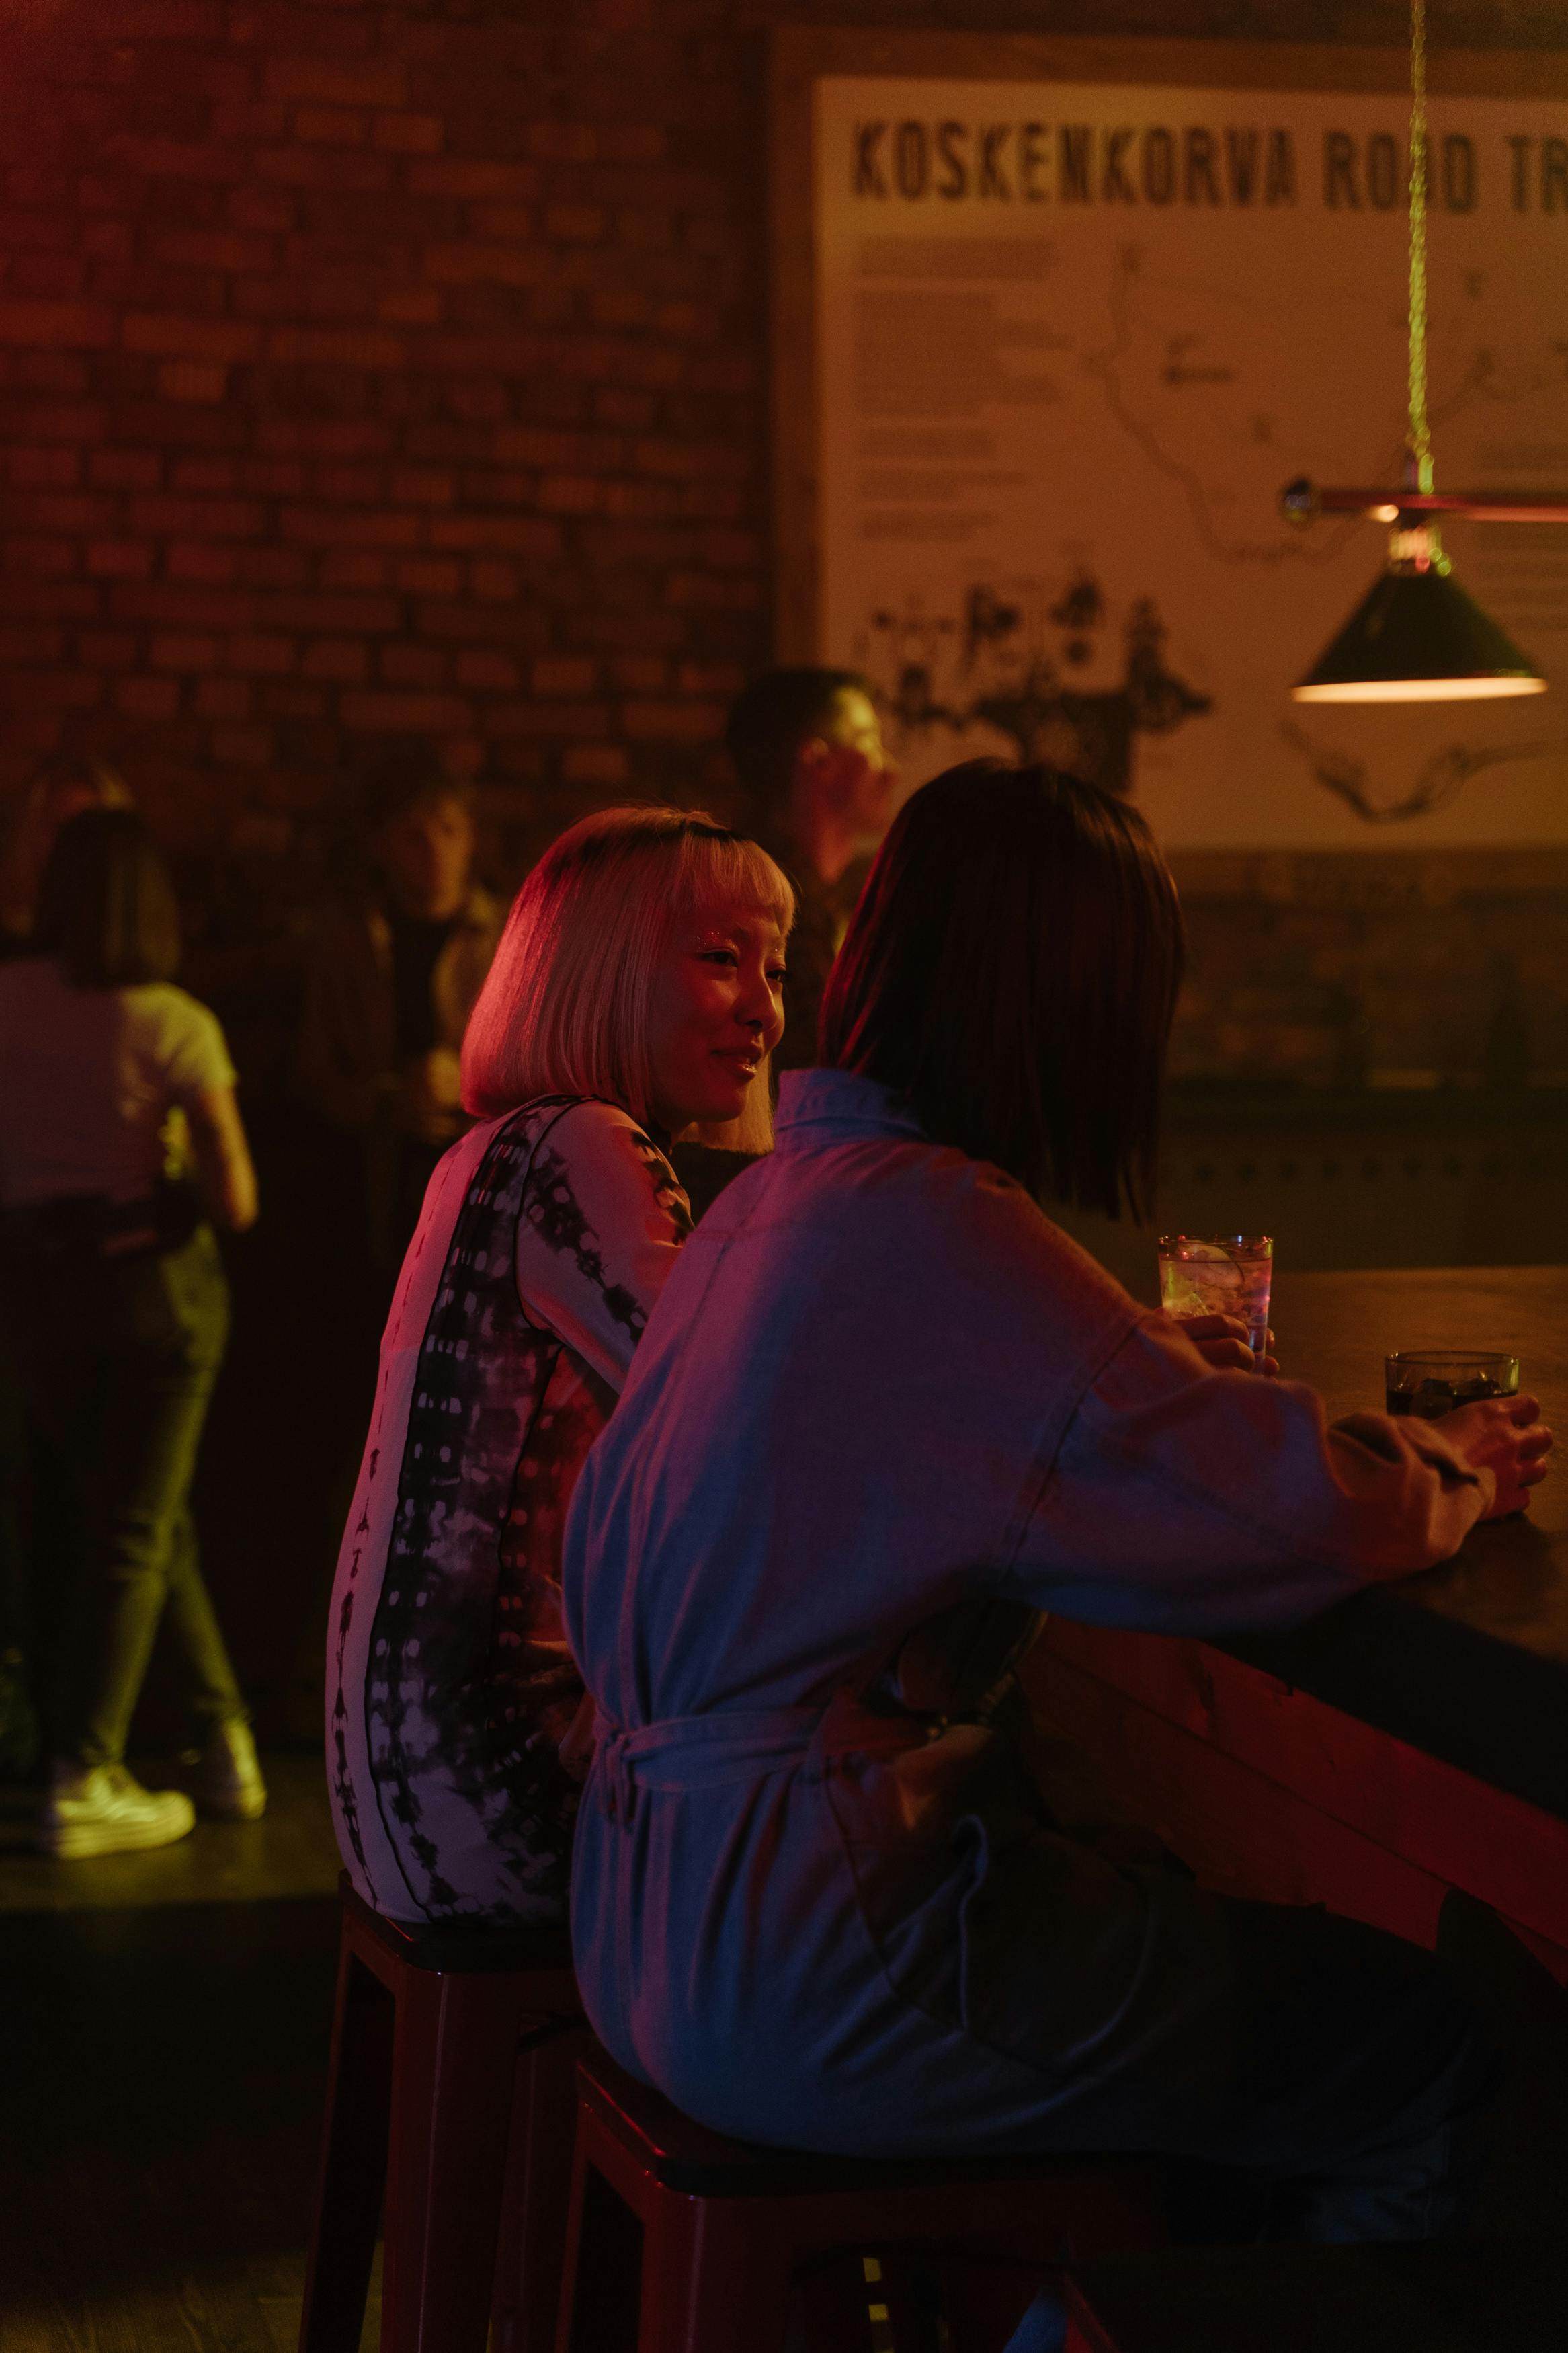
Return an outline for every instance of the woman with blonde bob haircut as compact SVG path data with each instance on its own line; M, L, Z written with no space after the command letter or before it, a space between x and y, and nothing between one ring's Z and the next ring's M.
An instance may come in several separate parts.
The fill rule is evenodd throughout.
M585 1702L562 1629L558 1564L566 1509L585 1454L614 1407L646 1323L690 1226L689 1207L667 1155L677 1134L757 1153L772 1145L767 1062L783 1032L784 946L795 913L790 884L766 854L700 813L626 807L582 819L546 852L520 891L463 1041L463 1104L477 1123L437 1166L399 1281L383 1344L375 1407L338 1568L328 1649L328 1764L340 1849L358 1893L391 1918L541 1925L564 1917L570 1845L587 1743Z

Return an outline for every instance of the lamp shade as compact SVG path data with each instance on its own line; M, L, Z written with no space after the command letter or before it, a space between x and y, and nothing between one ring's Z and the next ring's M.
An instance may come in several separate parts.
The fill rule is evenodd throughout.
M1298 701L1332 702L1448 701L1543 692L1546 683L1527 658L1452 578L1434 565L1424 569L1391 568L1381 574L1364 600L1291 692Z

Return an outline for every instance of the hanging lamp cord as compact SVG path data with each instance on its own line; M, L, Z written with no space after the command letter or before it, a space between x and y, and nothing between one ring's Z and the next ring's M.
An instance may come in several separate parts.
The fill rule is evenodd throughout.
M1426 0L1411 0L1411 100L1409 159L1408 423L1408 447L1415 490L1428 494L1434 486L1427 402L1427 305L1426 211L1428 168L1426 71Z

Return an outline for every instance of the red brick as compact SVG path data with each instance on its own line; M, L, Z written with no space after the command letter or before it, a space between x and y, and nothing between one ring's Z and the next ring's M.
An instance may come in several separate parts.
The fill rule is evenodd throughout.
M455 597L461 592L463 568L454 560L409 558L397 563L393 570L396 587L416 595Z
M180 709L181 687L175 680L132 677L119 681L114 689L113 699L117 707L130 716L149 720L173 718Z
M558 656L536 659L532 666L531 682L534 693L548 696L584 696L593 692L596 682L597 665L591 659Z
M140 659L139 640L130 632L82 631L76 640L77 659L87 668L100 670L131 670L138 665Z
M547 207L544 217L545 233L552 241L566 244L596 244L604 241L609 227L608 215L597 206L554 205Z
M393 59L342 60L293 54L275 54L267 60L262 84L268 97L286 101L311 101L357 107L402 107L407 95L406 69Z
M10 481L19 488L41 490L71 488L81 480L81 460L78 450L67 444L43 447L14 447L8 453L6 463Z
M375 504L384 498L384 474L381 469L368 466L322 466L317 470L311 488L319 499L334 504L346 503Z
M305 143L345 147L363 147L368 140L369 121L365 113L341 108L300 107L294 115L294 135Z
M73 256L60 255L19 256L11 263L8 284L16 298L59 300L79 296L89 289L88 267ZM112 300L114 292L108 281L108 271L101 264L92 271L92 291Z
M195 688L193 701L194 710L205 718L231 723L241 722L249 716L254 691L247 680L224 678L201 680Z
M129 510L132 529L153 533L206 538L250 538L258 535L263 526L263 511L252 502L232 500L182 498L162 495L132 498Z
M14 343L28 347L102 348L115 342L113 311L107 305L78 301L25 301L0 300L0 343Z
M321 558L321 586L333 589L374 590L388 586L392 577L392 565L385 556L374 553L353 551L330 551Z
M102 541L89 543L85 553L85 567L89 575L104 577L125 578L144 578L152 572L154 551L146 541Z
M560 545L560 529L552 522L525 516L456 513L431 517L429 527L430 544L438 549L493 551L542 559L557 554Z
M185 672L210 671L217 666L219 643L210 636L186 635L153 636L148 657L153 669Z
M8 429L16 438L96 444L101 440L107 429L105 413L100 407L65 402L50 402L9 411Z
M658 695L667 689L668 682L668 665L663 659L649 655L622 655L610 662L610 675L616 688L624 692L644 695Z
M402 607L396 598L321 594L279 596L264 600L259 617L272 628L335 635L372 637L395 633L402 624Z
M409 168L407 185L414 195L480 200L537 197L542 185L540 173L533 164L443 157L415 162Z
M67 572L75 572L75 556L79 553L74 539L52 539L28 532L12 532L5 542L5 565L8 572L25 572L37 579L57 579Z
M439 117L426 114L383 111L374 117L374 137L376 147L391 152L432 155L440 153L444 142L444 124Z
M270 235L287 233L295 227L298 209L296 200L283 190L240 185L226 198L225 214L237 229Z
M413 287L383 295L376 304L376 316L387 324L422 326L437 325L445 315L442 297L437 289Z
M226 495L233 491L235 485L235 467L230 460L202 457L177 460L172 470L168 486L175 492Z
M432 245L426 249L422 266L427 277L439 283L462 284L486 281L520 287L531 287L546 282L554 264L546 246L531 247L466 242L447 245Z
M329 508L291 505L282 508L279 527L283 537L309 544L351 548L358 546L412 547L421 543L425 536L425 520L418 512L336 506Z
M342 695L339 710L344 725L356 731L410 732L437 734L468 732L472 727L473 712L467 702L448 696L365 691Z
M306 480L305 469L297 461L265 459L243 459L237 468L237 483L241 491L258 497L296 497L303 493Z
M395 166L389 158L356 149L310 147L292 142L251 150L251 169L261 178L296 187L357 195L384 195L392 189Z
M285 590L310 586L313 574L313 560L306 551L267 543L242 546L236 550L236 577L253 586Z
M449 473L407 468L394 470L391 483L392 500L398 504L447 509L452 505L455 493L454 479Z
M605 736L612 732L611 713L602 702L537 702L530 701L493 704L487 707L487 730L495 734L552 738Z
M334 680L350 683L362 683L367 673L367 659L363 646L350 640L323 638L314 641L306 650L301 669L307 677Z
M295 327L272 329L267 338L268 359L284 365L320 365L384 373L401 373L407 365L407 347L403 337L375 332Z
M381 679L389 685L410 687L436 687L446 682L448 670L448 660L446 653L428 648L401 644L382 647L379 653L378 669Z
M468 604L443 601L420 603L416 608L415 625L420 636L468 645L487 642L500 644L509 650L528 649L541 643L547 636L546 625L535 608L515 603Z
M121 41L165 39L195 42L221 41L224 36L223 9L218 0L117 0L111 26L114 38Z
M455 675L458 685L479 690L515 691L521 683L517 664L506 656L482 649L458 653Z
M14 626L0 628L0 662L11 665L24 665L63 660L65 651L64 631L57 626Z
M622 784L627 780L630 771L626 754L622 746L612 744L574 744L567 747L562 756L562 775L568 780L594 784Z
M487 241L531 241L537 234L537 216L533 207L521 204L475 204L470 216L470 226L477 239Z
M544 512L567 514L596 513L605 511L610 485L598 479L561 475L547 475L540 481L539 504Z
M89 454L88 462L90 480L107 488L142 491L156 489L161 480L163 461L155 453L139 450L113 449L94 449Z
M256 326L226 321L193 318L187 314L131 311L121 321L121 340L126 351L219 364L248 361L260 356L261 332Z
M258 419L257 440L259 448L279 456L348 459L389 453L395 448L395 435L389 426L374 419L269 419L264 417Z
M717 696L731 700L746 685L748 673L743 666L732 663L689 662L680 663L677 675L678 689L683 693L700 696Z
M249 596L216 587L192 588L162 582L123 582L112 590L110 599L114 618L120 621L163 626L174 630L232 629L247 628L252 618L254 601Z
M297 650L293 640L286 637L246 634L232 637L224 649L224 665L226 670L242 674L280 675L289 672L296 667Z
M202 362L168 361L160 367L158 379L159 390L167 400L196 404L217 404L225 398L227 385L227 370L226 366Z
M153 260L177 267L231 272L263 270L274 265L278 248L274 237L243 234L236 230L202 229L166 230L149 238L147 248Z
M622 716L626 735L635 740L665 740L698 742L717 740L722 732L725 713L722 704L678 701L639 701L626 703Z
M298 724L321 720L328 711L330 699L324 688L290 681L268 681L257 690L257 706L258 716Z
M274 740L270 730L263 727L217 727L213 732L212 749L216 759L235 765L262 767L269 765L274 756Z
M230 545L215 545L204 540L172 541L166 551L164 562L165 575L172 580L223 586L234 581L237 572L237 553Z
M469 567L470 592L475 597L485 602L507 602L515 598L518 592L518 580L515 569L511 565L493 560L477 560Z

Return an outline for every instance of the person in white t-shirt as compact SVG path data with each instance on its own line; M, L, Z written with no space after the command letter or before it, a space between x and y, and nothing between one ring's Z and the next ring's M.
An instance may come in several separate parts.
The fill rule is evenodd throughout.
M66 1635L51 1725L53 1767L37 1841L46 1852L70 1858L168 1843L193 1827L193 1805L182 1791L148 1792L124 1768L125 1742L158 1626L165 1613L185 1659L201 1738L196 1803L227 1819L255 1818L267 1801L243 1700L200 1570L188 1497L200 1434L227 1335L227 1293L212 1223L241 1230L258 1213L255 1177L222 1030L213 1013L171 982L181 950L174 887L144 822L131 810L96 808L62 828L45 870L28 952L0 967L0 1308L31 1409L57 1455L65 1482L51 1507L73 1519Z

